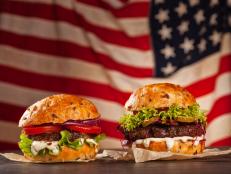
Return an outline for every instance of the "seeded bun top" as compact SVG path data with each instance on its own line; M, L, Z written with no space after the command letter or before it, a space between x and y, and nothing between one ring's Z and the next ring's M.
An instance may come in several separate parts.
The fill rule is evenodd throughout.
M140 88L133 92L128 100L125 105L125 109L128 111L138 111L142 109L143 108L156 108L154 109L163 108L167 108L174 104L179 106L183 108L185 108L192 105L196 103L196 101L193 95L185 89L178 85L176 85L168 83L160 83L158 84L151 84Z
M88 100L87 99L72 95L64 94L60 94L56 95L50 96L39 101L27 108L27 109L22 116L19 122L19 127L22 127L35 125L39 125L47 123L59 123L61 124L69 120L80 120L95 119L100 117L100 115L97 110L93 103Z

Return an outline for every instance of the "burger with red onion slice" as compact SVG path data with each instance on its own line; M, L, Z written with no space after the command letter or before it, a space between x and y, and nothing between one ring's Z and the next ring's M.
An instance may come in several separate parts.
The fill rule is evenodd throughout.
M162 152L169 151L174 153L193 154L202 153L205 147L206 117L205 113L200 108L193 95L183 88L178 85L167 83L162 83L158 84L153 84L142 87L136 90L129 98L125 105L125 114L120 120L119 130L124 134L125 139L124 143L127 145L132 145L138 148L141 148L153 151Z
M19 127L22 127L22 131L20 138L19 146L26 158L33 161L52 162L58 162L78 160L78 159L85 160L94 159L99 149L99 141L105 136L101 133L101 129L99 122L100 115L93 103L86 99L77 96L65 94L60 94L58 95L54 95L43 99L30 106L23 114L19 122Z

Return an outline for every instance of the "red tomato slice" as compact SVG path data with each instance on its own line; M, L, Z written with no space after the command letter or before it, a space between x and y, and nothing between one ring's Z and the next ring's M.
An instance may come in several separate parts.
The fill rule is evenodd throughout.
M89 134L97 134L101 133L101 127L95 126L86 126L70 125L66 125L65 127L70 130L79 132Z
M54 133L54 132L56 133L61 131L62 130L61 126L50 125L48 126L38 126L28 127L24 127L23 130L27 135L33 135L45 133Z

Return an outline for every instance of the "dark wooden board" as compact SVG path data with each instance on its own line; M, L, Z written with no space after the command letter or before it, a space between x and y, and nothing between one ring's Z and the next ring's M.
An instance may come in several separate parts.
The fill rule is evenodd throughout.
M135 163L131 161L130 162L107 160L100 160L92 162L86 163L67 163L45 164L37 164L16 162L10 161L4 158L5 157L0 157L0 174L9 174L13 173L22 174L104 174L108 173L113 174L128 174L132 173L147 174L151 173L154 174L164 173L175 174L183 173L192 174L200 173L205 174L231 174L231 154L222 156L206 158L202 159L184 160L180 161L153 161L142 163Z

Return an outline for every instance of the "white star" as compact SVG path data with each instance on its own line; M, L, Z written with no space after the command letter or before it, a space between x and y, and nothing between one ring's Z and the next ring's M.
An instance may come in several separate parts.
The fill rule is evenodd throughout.
M210 6L213 7L217 5L218 3L219 5L219 0L210 0Z
M185 21L181 22L181 23L177 28L179 31L181 35L188 31L189 26L189 22L188 21Z
M175 10L177 13L179 17L182 17L185 13L186 15L187 10L187 6L183 3L181 1L176 9L175 7Z
M217 23L217 19L216 21L217 17L217 14L213 14L210 19L210 25L216 25Z
M166 66L167 67L162 67L161 70L165 75L169 75L170 74L176 70L176 68L177 67L173 66L169 61Z
M184 41L180 46L184 51L185 54L189 53L190 51L194 49L194 44L193 46L194 42L193 40L189 40L188 38L185 38Z
M165 48L161 49L161 52L167 60L168 59L171 57L175 57L175 53L174 48L168 45L166 45Z
M230 8L231 6L231 0L227 0L227 4Z
M199 51L202 52L206 50L206 40L205 39L201 39L200 43L198 45Z
M199 10L195 15L194 17L196 21L197 24L199 24L205 20L204 14L203 10Z
M221 33L220 33L216 31L214 31L212 35L209 37L212 42L213 46L215 46L220 43L221 39Z
M171 37L171 35L172 29L167 27L166 25L163 25L161 29L160 29L158 33L160 34L162 40L170 39Z
M190 0L190 6L193 7L199 4L199 0Z
M157 5L165 2L163 1L165 0L154 0L155 4Z
M159 22L159 23L163 23L163 22L168 20L169 19L168 12L167 10L160 9L158 13L155 17Z

